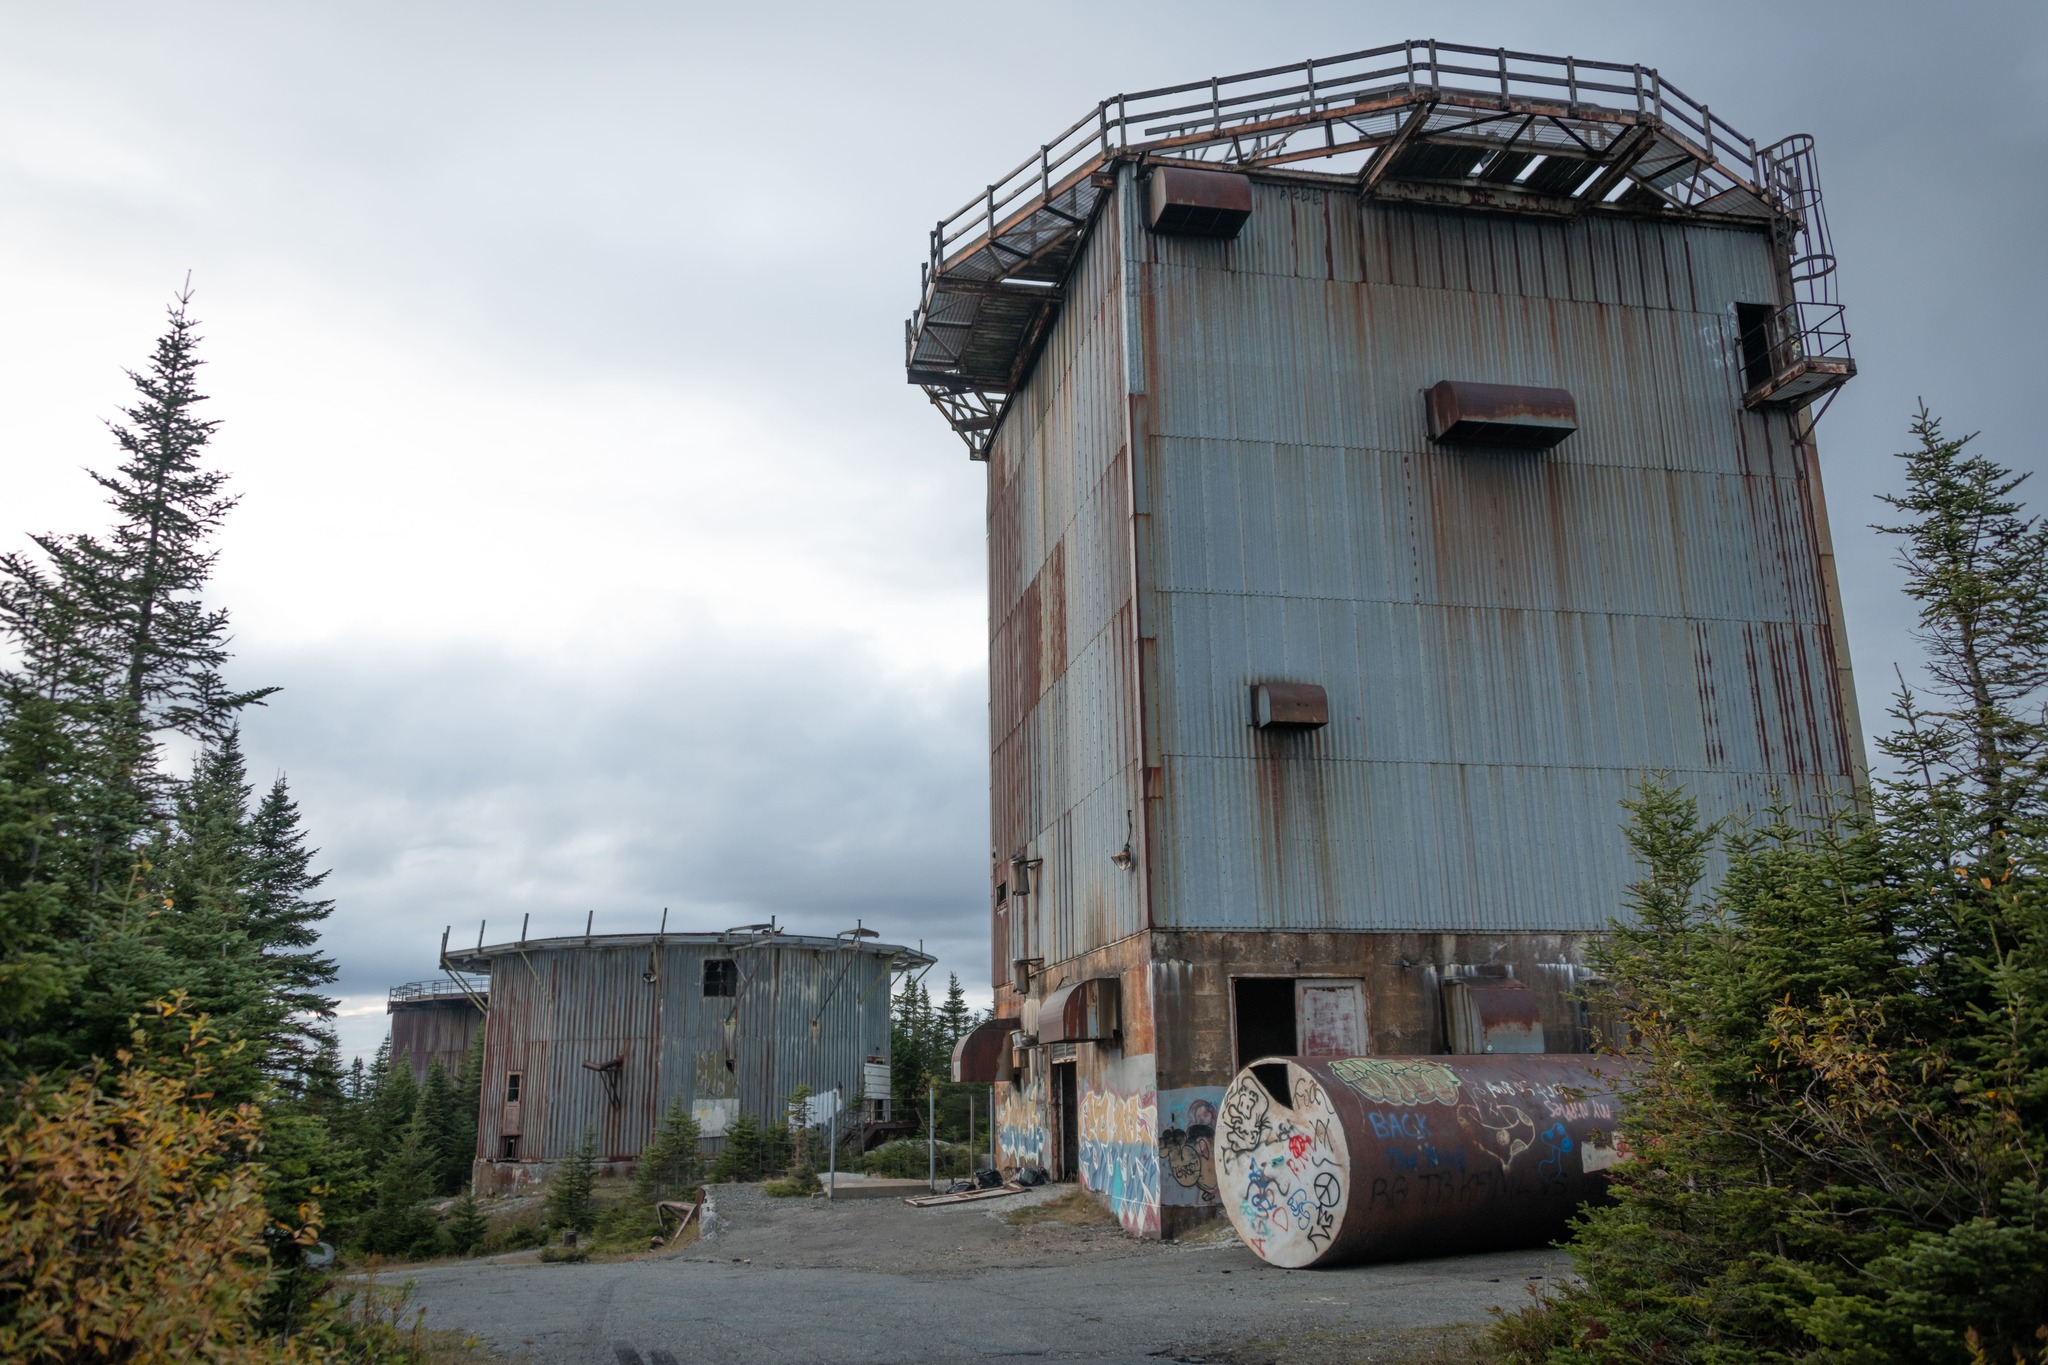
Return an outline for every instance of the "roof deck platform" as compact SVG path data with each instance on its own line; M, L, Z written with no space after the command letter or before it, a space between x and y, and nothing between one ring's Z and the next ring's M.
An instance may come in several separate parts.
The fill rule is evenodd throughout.
M1605 213L1742 224L1778 235L1786 264L1786 292L1773 316L1754 323L1768 365L1744 398L1750 406L1801 406L1823 398L1854 374L1809 136L1795 134L1763 148L1651 68L1419 40L1106 99L933 228L917 307L906 323L906 369L980 460L1057 313L1068 272L1119 165L1198 167L1348 183L1363 200L1566 218Z

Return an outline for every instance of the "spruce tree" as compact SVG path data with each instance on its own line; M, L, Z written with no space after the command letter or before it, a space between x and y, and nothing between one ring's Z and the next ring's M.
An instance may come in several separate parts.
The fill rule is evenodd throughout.
M973 1026L972 1012L966 1002L964 990L956 973L949 975L948 989L943 1003L938 1010L936 1038L939 1055L934 1072L943 1075L949 1071L952 1048Z
M441 1062L437 1059L430 1063L425 1083L421 1088L417 1112L423 1120L428 1145L434 1156L433 1193L444 1195L456 1193L461 1187L466 1164L458 1150L461 1134L460 1115L456 1092Z
M464 1256L473 1255L481 1250L488 1231L488 1223L472 1195L466 1192L452 1208L446 1230L449 1247L455 1254Z
M483 1032L480 1027L454 1083L456 1106L454 1125L448 1147L448 1167L444 1178L449 1189L466 1189L471 1185L478 1144L478 1125L481 1095Z
M366 1074L367 1101L361 1105L357 1145L368 1153L386 1152L402 1135L415 1114L419 1093L409 1062L393 1058L390 1040L388 1036L380 1045Z
M173 732L210 745L224 739L239 711L265 697L270 689L234 691L221 678L228 642L226 613L203 598L216 558L210 542L234 503L221 472L203 466L216 423L200 415L198 337L186 293L178 298L147 367L131 374L136 396L112 428L121 458L112 474L93 473L115 515L108 533L31 536L35 552L0 554L0 641L12 663L0 675L0 923L0 1064L10 1075L108 1056L125 1043L127 1017L168 989L221 976L216 949L205 963L180 951L152 867L169 836L174 784L161 769L162 739Z
M268 1047L267 1063L274 1071L286 1071L331 1042L330 1025L337 1002L325 990L337 977L335 961L318 950L319 927L333 912L333 902L315 895L329 874L311 869L316 850L309 849L284 775L275 778L247 822L249 869L247 932L264 961L273 1006L285 1022Z
M375 1203L365 1229L364 1245L371 1253L411 1256L431 1254L437 1241L438 1225L425 1203L432 1196L439 1155L424 1107L417 1109L378 1169L375 1188ZM409 1070L400 1067L400 1074L410 1076Z
M718 1182L748 1182L761 1178L763 1156L763 1139L760 1125L751 1112L743 1109L728 1124L721 1149L711 1171L711 1179Z
M671 1102L662 1122L641 1155L635 1175L634 1203L643 1209L659 1201L688 1197L702 1179L702 1164L699 1149L701 1138L700 1125L679 1097Z
M1584 1213L1572 1247L1581 1277L1550 1304L1507 1322L1497 1335L1515 1359L1972 1361L2034 1358L2048 1310L2048 775L2041 722L2048 672L2048 534L2013 498L2022 479L1943 433L1923 408L1914 423L1896 534L1929 663L1925 696L1901 685L1884 747L1897 775L1878 784L1870 814L1846 804L1818 815L1777 808L1719 835L1701 824L1691 797L1653 779L1631 804L1631 839L1646 868L1600 962L1619 994L1641 1066L1624 1123L1635 1157L1612 1171L1614 1204ZM1729 867L1719 884L1701 891L1705 853L1718 837Z
M549 1181L545 1207L548 1226L554 1231L573 1231L579 1234L589 1233L596 1225L597 1209L594 1195L595 1177L595 1134L586 1132L582 1143L564 1158Z

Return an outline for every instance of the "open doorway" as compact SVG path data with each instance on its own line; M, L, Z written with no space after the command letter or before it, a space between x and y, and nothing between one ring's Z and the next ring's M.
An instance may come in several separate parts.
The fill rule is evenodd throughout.
M1294 978L1243 977L1232 980L1237 1067L1241 1068L1264 1056L1292 1056L1297 1054L1296 990Z
M1233 979L1233 1009L1237 1066L1241 1068L1265 1056L1358 1056L1369 1051L1364 984L1356 979L1245 977Z
M1078 1094L1077 1067L1072 1059L1054 1062L1051 1067L1052 1085L1056 1116L1057 1147L1049 1174L1057 1181L1071 1181L1077 1178L1079 1169L1078 1132Z

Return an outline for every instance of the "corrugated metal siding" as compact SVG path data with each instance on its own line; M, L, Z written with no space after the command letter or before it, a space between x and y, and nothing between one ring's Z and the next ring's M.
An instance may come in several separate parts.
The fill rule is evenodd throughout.
M1252 222L1234 243L1133 235L1150 433L1140 474L1149 492L1159 679L1149 710L1165 758L1154 918L1173 927L1552 930L1602 927L1634 871L1619 831L1619 802L1645 768L1668 768L1715 813L1848 788L1852 769L1804 460L1784 416L1743 410L1731 305L1776 298L1770 241L1762 232L1596 217L1574 222L1357 204L1349 193L1259 183ZM1578 398L1581 431L1548 455L1449 453L1427 442L1420 391L1443 378L1565 387ZM1321 682L1330 692L1333 724L1312 736L1270 737L1248 726L1248 685L1265 679Z
M1008 977L1010 959L1032 955L1056 962L1139 931L1144 922L1136 877L1108 861L1127 838L1127 814L1138 806L1130 515L1121 258L1115 207L1110 206L1067 284L1067 301L1034 370L991 446L989 508L992 776L992 845L1000 861L1021 848L1044 861L1029 911L997 918L1008 929L994 956L997 981Z
M458 1077L485 1019L482 1011L466 997L458 996L396 1004L390 1009L393 1061L407 1061L416 1081L423 1083L433 1063L439 1061L451 1080Z
M733 1096L759 1119L779 1121L786 1097L801 1085L818 1092L842 1085L849 1105L859 1093L865 1056L888 1056L889 958L886 954L787 944L738 947L668 942L658 950L658 981L648 983L649 949L644 941L634 947L554 946L494 954L478 1154L495 1158L514 1118L505 1102L507 1074L522 1072L524 1093L517 1115L521 1160L557 1161L592 1132L601 1157L620 1160L636 1157L671 1101ZM741 963L738 1000L703 995L703 962L718 956ZM618 1106L611 1106L602 1076L581 1064L621 1058Z

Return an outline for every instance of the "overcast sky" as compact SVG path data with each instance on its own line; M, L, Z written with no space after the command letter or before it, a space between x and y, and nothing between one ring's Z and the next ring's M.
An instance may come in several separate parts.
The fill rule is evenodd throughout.
M235 684L285 687L246 727L255 774L288 773L328 866L350 1048L374 1046L389 984L431 975L440 930L542 933L654 929L714 929L767 917L823 933L864 921L895 941L923 942L987 998L983 472L903 376L901 338L929 225L1106 95L1423 36L1650 65L1760 142L1814 132L1860 371L1820 428L1866 728L1880 724L1895 663L1913 663L1888 548L1867 530L1918 396L2015 466L2043 463L2033 413L2047 368L2048 8L2037 4L1768 3L1089 5L223 4L0 5L0 540L103 524L84 466L112 463L104 429L189 268L204 325L219 458L245 499L224 538L217 594L236 619Z

